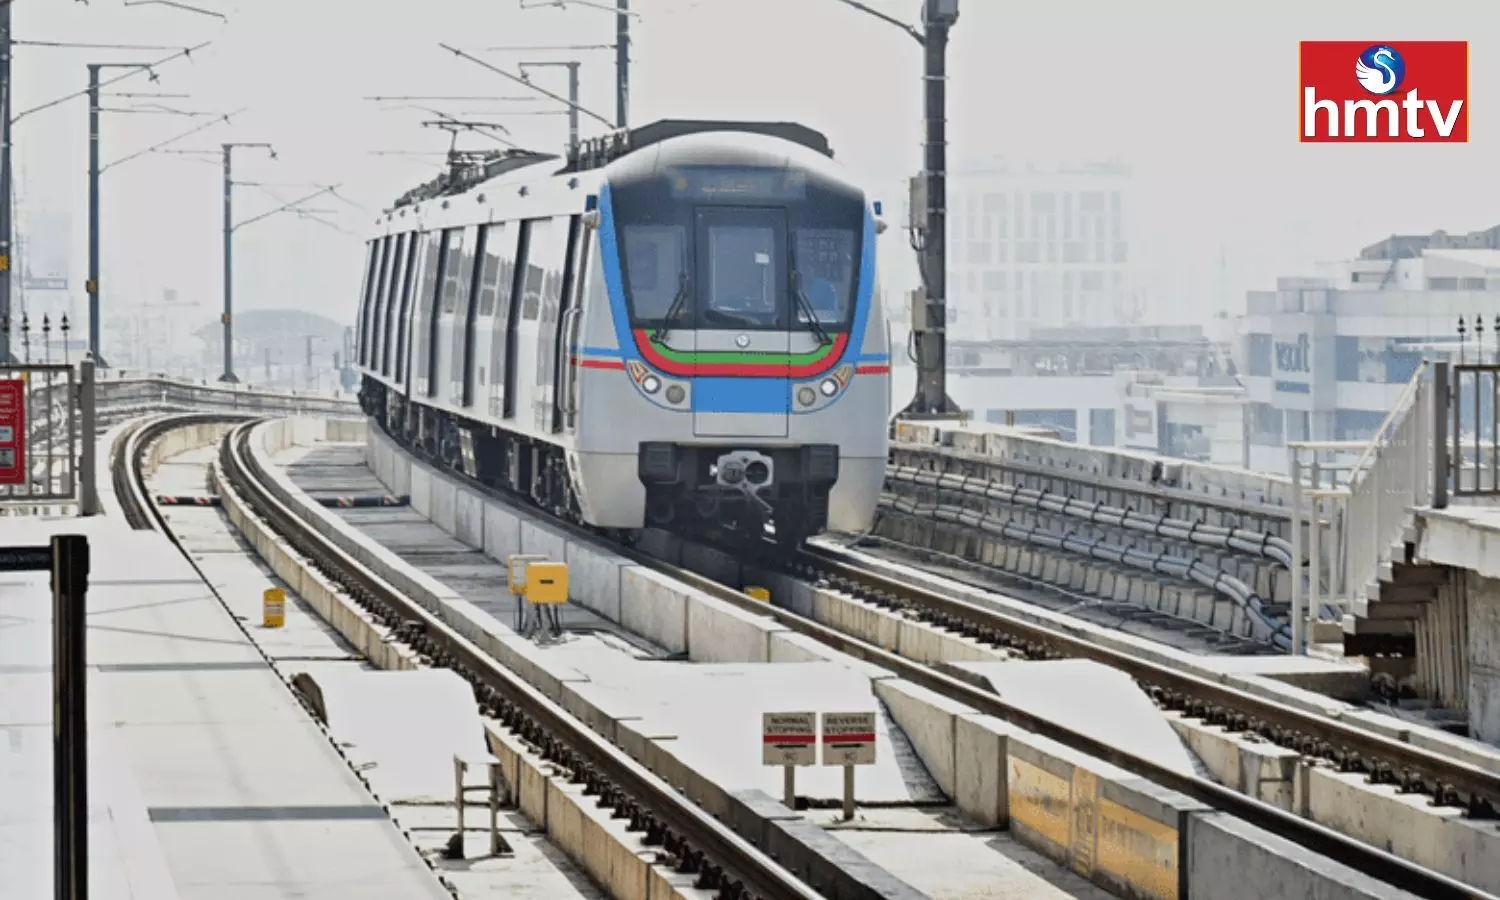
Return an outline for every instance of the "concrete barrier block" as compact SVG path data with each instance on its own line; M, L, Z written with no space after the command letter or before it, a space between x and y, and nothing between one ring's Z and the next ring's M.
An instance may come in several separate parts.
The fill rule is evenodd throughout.
M787 630L770 619L743 611L729 604L702 594L686 594L687 643L689 656L694 662L717 663L764 663L769 661L769 639L771 634Z
M458 486L448 478L438 473L431 473L430 480L431 509L427 516L435 525L450 535L456 532L456 509L458 493Z
M539 522L522 518L520 525L520 552L526 554L544 554L550 559L556 561L565 561L566 555L567 539L563 534Z
M906 735L924 765L945 795L951 798L955 796L956 770L955 745L955 721L958 716L973 713L972 709L927 689L894 679L883 679L873 683L875 696L886 706L892 718Z
M1188 869L1186 897L1250 897L1262 900L1415 900L1415 895L1397 889L1224 813L1192 815L1187 826Z
M640 763L655 771L651 763L653 756L649 748L657 743L675 741L678 737L677 728L660 725L649 717L617 720L615 724L615 737L617 745L624 752Z
M1208 810L1206 806L1047 739L1030 734L1014 734L1008 739L1007 784L1011 831L1025 843L1113 891L1127 896L1164 899L1185 896L1181 836L1191 816Z
M409 470L410 486L410 507L420 515L430 518L432 507L431 489L432 479L430 470L413 462Z
M629 630L646 638L671 653L684 653L688 651L686 599L675 582L659 574L640 567L622 568L621 609L621 624Z
M491 500L485 502L483 510L484 520L483 532L484 538L483 550L486 555L498 561L504 561L511 555L521 553L521 519L515 511L500 502Z
M1431 807L1425 794L1401 794L1392 786L1367 784L1363 775L1341 773L1322 767L1305 767L1309 817L1319 823L1488 892L1500 892L1500 834L1492 824L1465 819L1459 809Z
M769 634L769 663L836 662L843 654L837 654L830 648L804 635L788 631Z
M987 827L997 828L1005 826L1009 818L1006 780L1009 736L1017 730L1013 726L993 716L972 713L958 715L955 720L955 789L952 800L966 817Z
M623 570L634 565L622 557L599 551L574 542L567 542L564 561L568 564L570 594L573 601L614 622L620 622Z
M478 494L461 490L456 496L454 537L469 546L483 551L485 545L484 532L484 499Z
M898 621L882 610L840 592L823 589L816 589L812 592L811 615L814 620L888 650L894 650L900 646Z

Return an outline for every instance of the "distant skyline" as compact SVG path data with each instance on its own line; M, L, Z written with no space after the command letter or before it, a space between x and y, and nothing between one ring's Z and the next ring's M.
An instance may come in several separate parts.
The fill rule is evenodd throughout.
M1205 315L1278 274L1295 274L1396 233L1473 230L1500 223L1500 184L1492 175L1500 122L1491 113L1500 71L1483 28L1492 5L1471 0L1419 7L1394 0L1269 1L1243 11L1181 0L1067 0L1027 6L964 0L950 51L950 159L956 164L998 156L1042 161L1119 158L1133 169L1141 214L1134 242L1191 303L1201 295ZM17 40L182 45L214 41L192 61L163 65L157 85L138 76L118 88L192 95L169 98L110 98L109 109L155 102L175 109L221 113L248 105L248 113L171 146L215 151L223 140L275 142L282 158L275 164L248 150L236 159L237 175L289 200L311 183L342 183L345 201L323 197L315 203L338 228L278 215L236 235L237 305L244 309L295 307L347 320L354 312L362 248L355 236L399 193L434 174L448 135L422 126L423 110L384 112L365 96L403 94L523 96L526 89L438 49L440 41L464 47L609 44L614 34L613 14L588 7L520 11L513 0L233 0L191 0L229 15L229 24L162 6L124 8L118 0L16 4ZM669 117L758 118L801 121L828 134L838 157L894 210L904 206L905 179L920 167L921 50L910 36L832 0L634 0L631 124ZM1361 37L1470 39L1471 140L1463 146L1305 145L1297 143L1297 41ZM106 173L102 182L105 301L156 300L165 286L213 311L220 295L221 174L213 156L149 154ZM75 295L82 301L86 202L86 106L78 98L18 121L15 137L25 203L72 215ZM16 106L23 109L84 88L86 62L158 59L170 52L60 49L23 44L16 52ZM460 117L500 117L517 143L552 150L566 139L566 118L555 103L534 101L424 103ZM103 114L103 157L108 161L167 140L204 120L138 111ZM582 105L613 117L613 54L591 51L481 54L497 66L526 59L584 59ZM903 240L886 240L884 285L892 298L911 288L915 270ZM265 189L236 188L238 219L279 205ZM915 22L919 0L876 0L876 7ZM556 93L567 89L562 71L538 70L532 78ZM463 146L500 145L471 135ZM604 129L584 116L585 136ZM421 160L372 151L424 153ZM551 109L558 115L500 115Z

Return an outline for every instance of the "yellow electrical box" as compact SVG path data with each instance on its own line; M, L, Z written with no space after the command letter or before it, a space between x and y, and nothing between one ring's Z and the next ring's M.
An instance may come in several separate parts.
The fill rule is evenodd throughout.
M539 554L512 554L507 557L508 573L508 584L511 595L524 596L526 592L528 567L535 563L548 561L549 557Z
M285 625L285 591L279 588L271 588L264 591L263 598L263 623L266 628L279 628Z
M746 595L753 599L765 602L769 602L771 598L769 590L762 587L748 586L743 590Z
M527 567L525 597L530 604L557 605L566 603L568 599L568 571L566 563L546 561L548 562L531 562Z

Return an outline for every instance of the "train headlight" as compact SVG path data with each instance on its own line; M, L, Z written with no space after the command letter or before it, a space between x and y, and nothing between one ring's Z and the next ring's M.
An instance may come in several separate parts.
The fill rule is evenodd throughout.
M685 398L686 393L684 388L680 385L671 385L666 391L665 396L668 402L674 404L681 404Z
M661 382L659 378L654 375L648 374L642 379L641 384L642 389L648 394L653 395L657 393L661 387Z
M816 393L811 387L803 386L797 390L797 396L799 404L805 407L813 405L818 397Z
M825 397L832 397L838 392L840 385L834 378L829 378L822 381L819 386L820 390Z

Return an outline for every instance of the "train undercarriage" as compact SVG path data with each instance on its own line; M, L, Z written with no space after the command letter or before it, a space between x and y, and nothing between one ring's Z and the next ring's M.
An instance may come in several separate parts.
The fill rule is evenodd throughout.
M793 448L735 449L656 443L642 445L638 475L647 488L646 526L729 548L743 547L747 542L773 545L784 553L798 549L808 537L827 530L829 494L838 478L838 446L816 445ZM460 473L487 487L523 497L549 514L633 545L638 531L598 528L585 522L564 451L556 445L459 418L444 411L412 403L382 383L366 378L360 388L361 408L394 440L426 461Z

